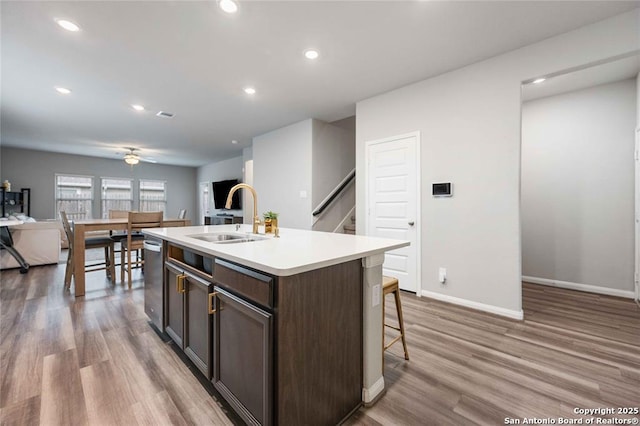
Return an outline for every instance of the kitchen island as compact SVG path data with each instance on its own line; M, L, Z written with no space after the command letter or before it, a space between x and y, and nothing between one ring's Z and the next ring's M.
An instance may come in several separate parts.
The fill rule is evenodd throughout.
M149 229L144 231L146 239L161 240L164 275L160 306L157 297L147 297L147 288L154 284L145 282L145 303L155 301L157 308L147 311L159 330L169 335L244 420L249 424L337 424L354 412L363 403L372 403L384 390L382 371L382 267L384 252L409 245L406 241L287 229L280 229L280 236L251 234L249 224Z

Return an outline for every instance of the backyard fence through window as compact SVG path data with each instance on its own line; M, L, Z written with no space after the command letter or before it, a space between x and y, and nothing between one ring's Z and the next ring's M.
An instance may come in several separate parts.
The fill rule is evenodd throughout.
M59 217L59 212L64 210L70 220L92 219L93 188L93 177L89 176L65 175L60 175L56 174L56 217Z
M139 194L140 204L139 211L161 211L166 214L166 181L150 180L141 180L139 182Z
M101 178L101 204L102 218L104 219L109 218L109 211L112 210L131 211L133 204L133 183L131 179L121 178Z

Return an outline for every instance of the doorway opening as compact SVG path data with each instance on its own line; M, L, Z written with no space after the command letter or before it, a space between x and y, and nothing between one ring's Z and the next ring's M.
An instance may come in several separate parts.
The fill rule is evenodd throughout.
M633 55L565 73L559 73L535 84L535 78L522 86L521 179L521 214L522 278L523 282L628 298L637 297L637 276L640 265L639 229L637 220L640 214L640 185L637 155L637 130L640 126L640 115L637 111L640 55ZM522 294L533 289L524 285Z

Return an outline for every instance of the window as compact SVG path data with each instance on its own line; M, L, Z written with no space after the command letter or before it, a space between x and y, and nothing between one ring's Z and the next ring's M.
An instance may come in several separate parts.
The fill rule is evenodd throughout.
M161 211L166 214L166 181L148 180L141 180L139 182L140 211Z
M131 179L121 178L101 178L101 204L102 218L109 218L109 210L121 210L128 211L132 210L133 200L133 185Z
M58 217L60 211L65 211L70 220L92 219L93 188L93 177L87 176L61 175L56 173L56 217Z

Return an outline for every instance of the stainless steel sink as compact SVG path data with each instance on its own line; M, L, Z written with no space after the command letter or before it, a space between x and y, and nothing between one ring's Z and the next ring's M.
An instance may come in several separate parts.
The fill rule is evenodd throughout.
M253 235L243 234L210 233L205 233L201 234L197 234L187 235L187 237L198 239L204 241L210 242L218 244L219 243L231 244L232 243L251 242L266 239L263 237L258 237Z

